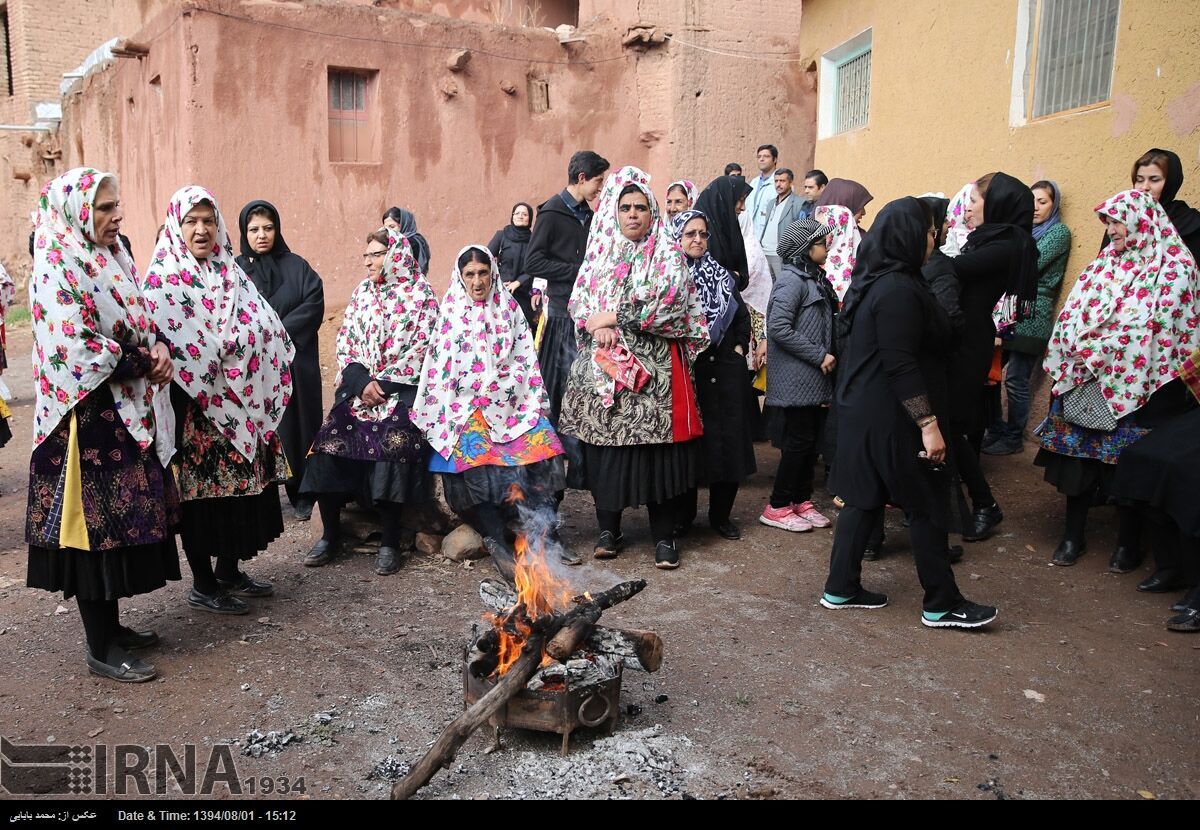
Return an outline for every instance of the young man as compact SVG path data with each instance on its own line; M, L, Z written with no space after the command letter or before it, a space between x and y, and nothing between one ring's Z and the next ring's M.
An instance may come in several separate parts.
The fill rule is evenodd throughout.
M610 163L594 151L578 151L569 161L567 186L540 206L527 250L525 268L533 278L544 280L545 323L539 350L539 363L551 407L550 420L557 428L568 375L577 352L573 327L567 308L578 272L584 258L593 212L588 203L598 198ZM560 435L569 459L568 484L573 487L582 487L578 443L569 436Z
M724 175L729 176L733 176L737 178L744 178L743 167L737 163L728 163L724 169Z
M767 221L759 239L771 270L773 279L778 277L782 263L776 251L780 232L799 218L810 218L799 216L801 204L793 190L794 174L789 168L779 168L774 175L774 188L776 196L769 209Z
M766 144L759 147L756 154L760 175L751 181L752 192L747 199L746 208L749 212L754 225L756 237L761 238L766 225L767 218L774 200L774 178L778 157L778 150L774 145Z
M803 181L803 194L804 198L799 208L801 218L812 218L816 207L816 203L829 181L826 175L821 170L815 169L807 173Z

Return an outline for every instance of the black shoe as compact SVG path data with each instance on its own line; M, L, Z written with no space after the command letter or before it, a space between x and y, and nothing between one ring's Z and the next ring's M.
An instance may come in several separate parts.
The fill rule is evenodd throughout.
M882 557L882 545L869 544L864 550L863 557L862 556L863 561L875 561Z
M996 527L1004 518L1002 511L997 504L974 511L972 525L962 537L964 541L972 542L983 541L992 535Z
M126 683L137 683L149 681L157 675L154 667L125 653L119 646L110 647L107 661L102 661L92 656L89 650L86 656L86 660L89 670L93 674Z
M710 525L716 533L725 539L730 540L740 540L742 537L740 530L731 520L727 519L722 522L710 522Z
M296 502L293 506L295 517L299 521L310 521L314 505L311 501L305 500L301 500Z
M1141 565L1144 557L1141 551L1119 545L1114 551L1110 559L1109 572L1117 574L1126 574L1137 570Z
M609 531L602 531L594 548L594 559L611 559L617 556L623 544L623 534L615 536Z
M922 612L921 621L925 626L933 628L961 628L968 629L981 627L993 621L998 615L998 608L980 605L964 600L961 604L947 612Z
M220 615L243 615L248 613L250 609L248 605L240 599L225 593L219 593L211 595L200 593L193 587L187 598L187 604L194 609L201 610Z
M981 451L985 454L997 456L1016 454L1023 451L1023 442L1019 439L1015 441L1011 441L1007 439L1001 439L984 446Z
M655 565L657 569L671 570L679 567L679 554L674 542L664 542L657 542L655 556Z
M139 631L120 625L117 634L114 639L115 644L126 651L144 648L157 644L159 640L157 633L151 630Z
M1086 542L1077 542L1070 540L1063 540L1056 549L1049 564L1067 567L1072 566L1077 562L1079 558L1085 554L1087 549Z
M218 584L222 590L232 596L238 597L257 598L271 596L274 592L273 584L264 580L257 580L244 573L239 573L239 579L233 582L217 579Z
M963 546L958 545L948 547L948 557L951 564L956 564L962 560L965 552Z
M673 529L673 536L677 539L685 538L690 532L693 523L689 522L682 522L676 523Z
M375 569L375 574L383 576L390 575L399 571L401 567L401 560L396 549L391 547L381 546L378 552Z
M1177 571L1173 570L1157 570L1149 577L1137 584L1136 588L1139 592L1154 593L1168 593L1180 590L1188 587Z
M884 594L871 592L861 588L852 598L841 597L825 592L818 601L822 606L829 609L866 609L870 610L884 608L888 603L888 597Z
M325 565L334 559L338 552L340 543L338 542L331 542L324 539L320 539L314 545L303 561L304 565L310 567L320 567Z
M1200 631L1200 609L1192 608L1188 608L1177 615L1168 619L1166 626L1169 630L1181 632L1196 632Z

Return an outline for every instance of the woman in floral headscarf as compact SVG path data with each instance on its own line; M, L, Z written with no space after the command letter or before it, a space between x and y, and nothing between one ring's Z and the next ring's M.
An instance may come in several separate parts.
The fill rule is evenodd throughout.
M341 541L340 510L349 498L380 507L382 536L376 564L377 575L394 574L401 566L399 547L402 505L427 501L432 495L425 459L425 444L419 429L412 423L410 411L416 396L416 387L438 309L436 296L420 269L407 239L399 232L382 228L368 235L363 259L368 277L353 292L335 343L340 379L333 406L314 441L301 491L317 501L324 533L304 560L308 567L324 566L336 555Z
M568 309L576 324L579 355L571 369L559 430L577 436L583 444L587 481L595 499L600 533L594 556L602 559L615 557L622 541L620 522L623 508L647 504L656 549L656 566L667 570L679 566L674 540L678 498L696 484L699 472L698 438L702 433L690 365L709 342L704 309L681 250L663 224L646 174L630 166L608 176L589 236L587 250Z
M239 561L253 558L283 532L277 485L288 478L288 469L277 430L292 391L290 367L295 351L279 318L237 264L225 223L212 194L200 186L188 186L173 194L144 285L144 293L156 326L171 340L176 372L172 393L179 450L176 460L183 507L180 535L193 576L193 588L187 600L190 607L216 614L246 614L250 607L238 597L261 597L273 594L273 586L239 571ZM218 558L215 571L210 557Z
M536 511L556 512L556 497L566 486L565 459L561 443L547 419L549 405L531 333L518 304L502 282L494 259L486 247L469 245L460 252L421 373L413 419L435 451L429 469L441 474L447 503L488 540L499 570L511 575L510 528L517 526L517 501ZM580 560L551 540L566 562L577 565Z
M1187 406L1187 393L1177 374L1195 346L1195 330L1200 323L1199 281L1195 260L1160 205L1145 191L1129 190L1117 194L1096 208L1112 240L1077 280L1060 313L1043 363L1053 385L1050 414L1036 432L1042 446L1034 462L1045 469L1045 478L1068 498L1064 536L1051 562L1069 567L1086 551L1085 532L1088 510L1098 492L1105 494L1122 451ZM1136 558L1141 524L1125 509L1112 567ZM1070 395L1096 401L1093 418L1077 415ZM1170 590L1152 578L1138 587L1150 591Z
M664 204L667 219L673 221L675 217L684 211L691 209L695 203L699 193L694 183L689 180L680 180L670 183L668 187Z
M181 575L172 527L178 520L179 504L174 482L163 466L170 456L170 434L159 434L154 405L157 388L171 380L172 364L166 343L149 317L131 258L117 239L123 215L115 176L79 167L50 182L42 192L36 220L34 265L30 285L35 375L34 448L31 456L26 541L30 546L27 585L76 597L87 640L87 662L90 672L126 683L153 679L154 669L126 652L152 645L159 639L153 631L135 631L119 624L118 599L156 590Z

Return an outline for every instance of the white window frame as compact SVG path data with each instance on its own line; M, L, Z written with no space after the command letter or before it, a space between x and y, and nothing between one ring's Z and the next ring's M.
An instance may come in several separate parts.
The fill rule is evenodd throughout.
M874 61L872 56L872 72L871 85L868 89L868 115L867 124L839 132L835 131L838 99L838 69L848 63L873 50L873 29L869 28L849 40L822 55L820 67L818 113L818 139L824 139L855 132L869 126L871 89L874 84Z

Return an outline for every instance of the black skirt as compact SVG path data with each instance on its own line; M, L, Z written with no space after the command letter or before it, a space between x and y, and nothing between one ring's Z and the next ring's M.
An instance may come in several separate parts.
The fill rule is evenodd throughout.
M547 316L538 353L539 366L550 405L549 420L557 432L564 397L571 368L578 354L574 322L569 316ZM579 438L559 432L557 433L568 461L566 486L573 489L587 489L587 484L584 469L583 452Z
M179 534L184 549L223 558L252 559L283 533L284 528L277 484L271 484L259 494L185 501L182 506L182 519Z
M516 484L526 496L536 495L544 498L564 489L566 485L566 461L562 455L527 465L508 467L486 465L470 469L460 473L441 473L443 489L447 503L456 513L463 514L481 504L502 504L509 498L511 487Z
M353 497L361 505L365 507L387 503L399 504L428 502L433 496L432 477L425 462L360 461L321 453L309 456L300 492L315 499L322 495L345 495Z
M1042 448L1037 453L1034 460L1035 465L1044 469L1044 480L1054 486L1059 493L1069 498L1090 494L1095 494L1098 499L1107 499L1116 467L1094 459L1080 458L1058 454Z
M1200 409L1196 409L1169 422L1123 452L1113 474L1111 486L1111 496L1121 504L1152 507L1170 516L1185 536L1200 537L1200 503L1196 500L1200 489L1200 443L1196 440L1200 432Z
M745 359L728 345L732 338L727 336L718 347L711 348L700 354L694 364L696 394L704 430L701 442L703 464L702 479L703 483L726 482L740 482L757 471L752 438L756 420L751 413L752 408L757 414L757 403L752 394Z
M598 510L616 511L651 503L664 503L694 488L700 480L701 464L700 443L699 439L681 443L622 446L599 446L581 442L585 461L587 482Z
M36 546L29 546L27 586L54 592L62 591L64 599L75 597L85 600L113 600L149 593L165 586L167 581L177 581L181 579L175 536L168 536L164 541L151 544L98 551L87 551L71 548L50 549Z

